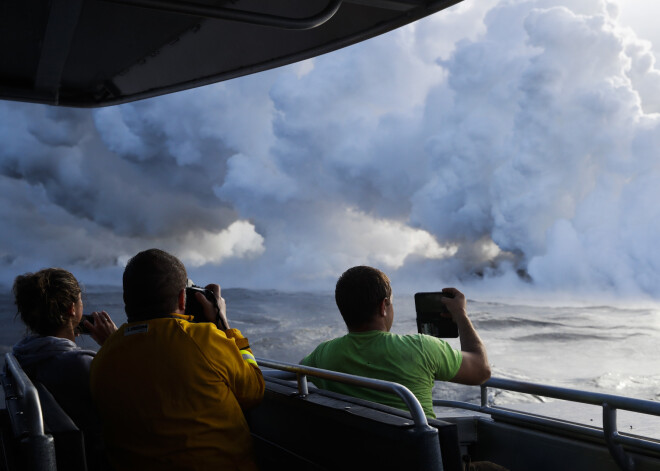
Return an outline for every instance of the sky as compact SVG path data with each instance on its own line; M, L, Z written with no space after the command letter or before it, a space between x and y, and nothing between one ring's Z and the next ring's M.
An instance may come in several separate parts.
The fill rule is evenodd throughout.
M574 297L660 299L660 84L660 33L653 23L660 13L658 0L468 0L414 24L354 46L290 66L197 89L113 107L85 110L0 101L0 190L1 194L0 283L10 285L16 275L53 265L69 269L85 284L120 284L125 262L138 251L157 246L182 258L196 284L217 282L226 287L331 290L338 276L350 266L365 264L383 269L398 288L412 292L457 285L487 296L522 294Z

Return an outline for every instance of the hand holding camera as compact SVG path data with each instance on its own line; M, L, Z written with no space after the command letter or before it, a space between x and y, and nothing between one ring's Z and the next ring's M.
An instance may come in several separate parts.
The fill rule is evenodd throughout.
M444 296L442 301L449 312L454 322L457 322L456 316L467 316L467 302L464 294L456 288L443 288L442 292Z
M220 293L220 286L216 284L210 284L203 288L190 282L186 290L186 297L185 314L194 316L193 322L210 322L216 324L221 330L225 330L229 329L229 324L226 315L226 304Z
M103 311L98 312L94 311L91 315L87 314L83 314L81 321L77 327L76 331L78 335L84 334L89 335L101 346L109 336L117 330L117 328L107 312Z

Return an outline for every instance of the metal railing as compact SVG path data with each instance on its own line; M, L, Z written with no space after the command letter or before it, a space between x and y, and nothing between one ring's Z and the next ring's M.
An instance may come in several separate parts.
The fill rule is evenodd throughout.
M408 408L414 422L414 428L418 430L425 430L430 428L425 414L419 401L409 389L402 385L397 383L316 368L261 358L255 358L260 367L266 367L295 374L298 386L299 395L307 396L309 393L307 381L307 376L312 376L320 378L395 394L401 398Z
M541 426L561 432L577 433L604 441L616 463L623 470L634 470L634 463L630 456L626 454L623 445L634 447L660 454L660 442L650 439L619 434L617 426L616 413L618 409L649 415L660 416L660 402L651 401L607 394L498 378L492 378L481 386L480 405L461 401L441 400L433 400L434 406L451 407L475 411L532 425ZM603 430L588 426L494 406L488 400L488 388L500 389L527 394L598 406L602 407Z

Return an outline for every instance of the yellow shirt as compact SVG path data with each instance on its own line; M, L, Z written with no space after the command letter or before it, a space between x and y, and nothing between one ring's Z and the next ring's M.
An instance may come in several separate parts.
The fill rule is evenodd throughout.
M172 315L176 318L161 318L125 324L106 341L92 362L90 377L92 395L102 420L108 454L117 471L157 469L162 470L256 470L252 454L251 436L242 409L255 406L263 399L264 380L244 337L236 328L223 332L211 323L190 323L187 316Z

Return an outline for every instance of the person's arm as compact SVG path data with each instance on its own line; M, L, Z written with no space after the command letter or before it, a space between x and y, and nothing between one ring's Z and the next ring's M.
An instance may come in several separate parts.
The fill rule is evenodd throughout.
M226 313L226 303L224 299L221 295L221 290L219 285L215 284L209 284L204 288L211 291L215 295L218 307L218 311L216 311L215 306L201 293L195 293L196 298L202 307L206 318L221 330L228 330L230 328ZM216 318L219 312L219 319Z
M222 298L220 286L216 284L209 284L204 288L213 292L216 298L220 317L216 326L229 339L233 339L238 350L219 352L218 357L222 359L224 374L239 404L244 408L250 408L260 403L263 398L265 385L262 373L250 348L248 340L239 330L230 328L227 316L226 301ZM212 303L201 293L196 293L197 298L203 308L205 317L215 324L218 313Z
M235 396L242 408L248 409L257 405L262 401L265 389L265 384L262 373L249 346L248 339L244 337L238 329L229 329L224 332L227 338L234 340L239 350L240 357L235 360L235 366L232 370L231 379L229 383Z
M453 297L445 297L441 300L447 307L452 316L453 321L457 324L460 338L462 359L461 365L457 373L450 381L457 383L469 385L478 385L483 383L490 378L491 372L485 347L468 316L465 296L458 290L454 288L444 288L442 292L451 294Z

